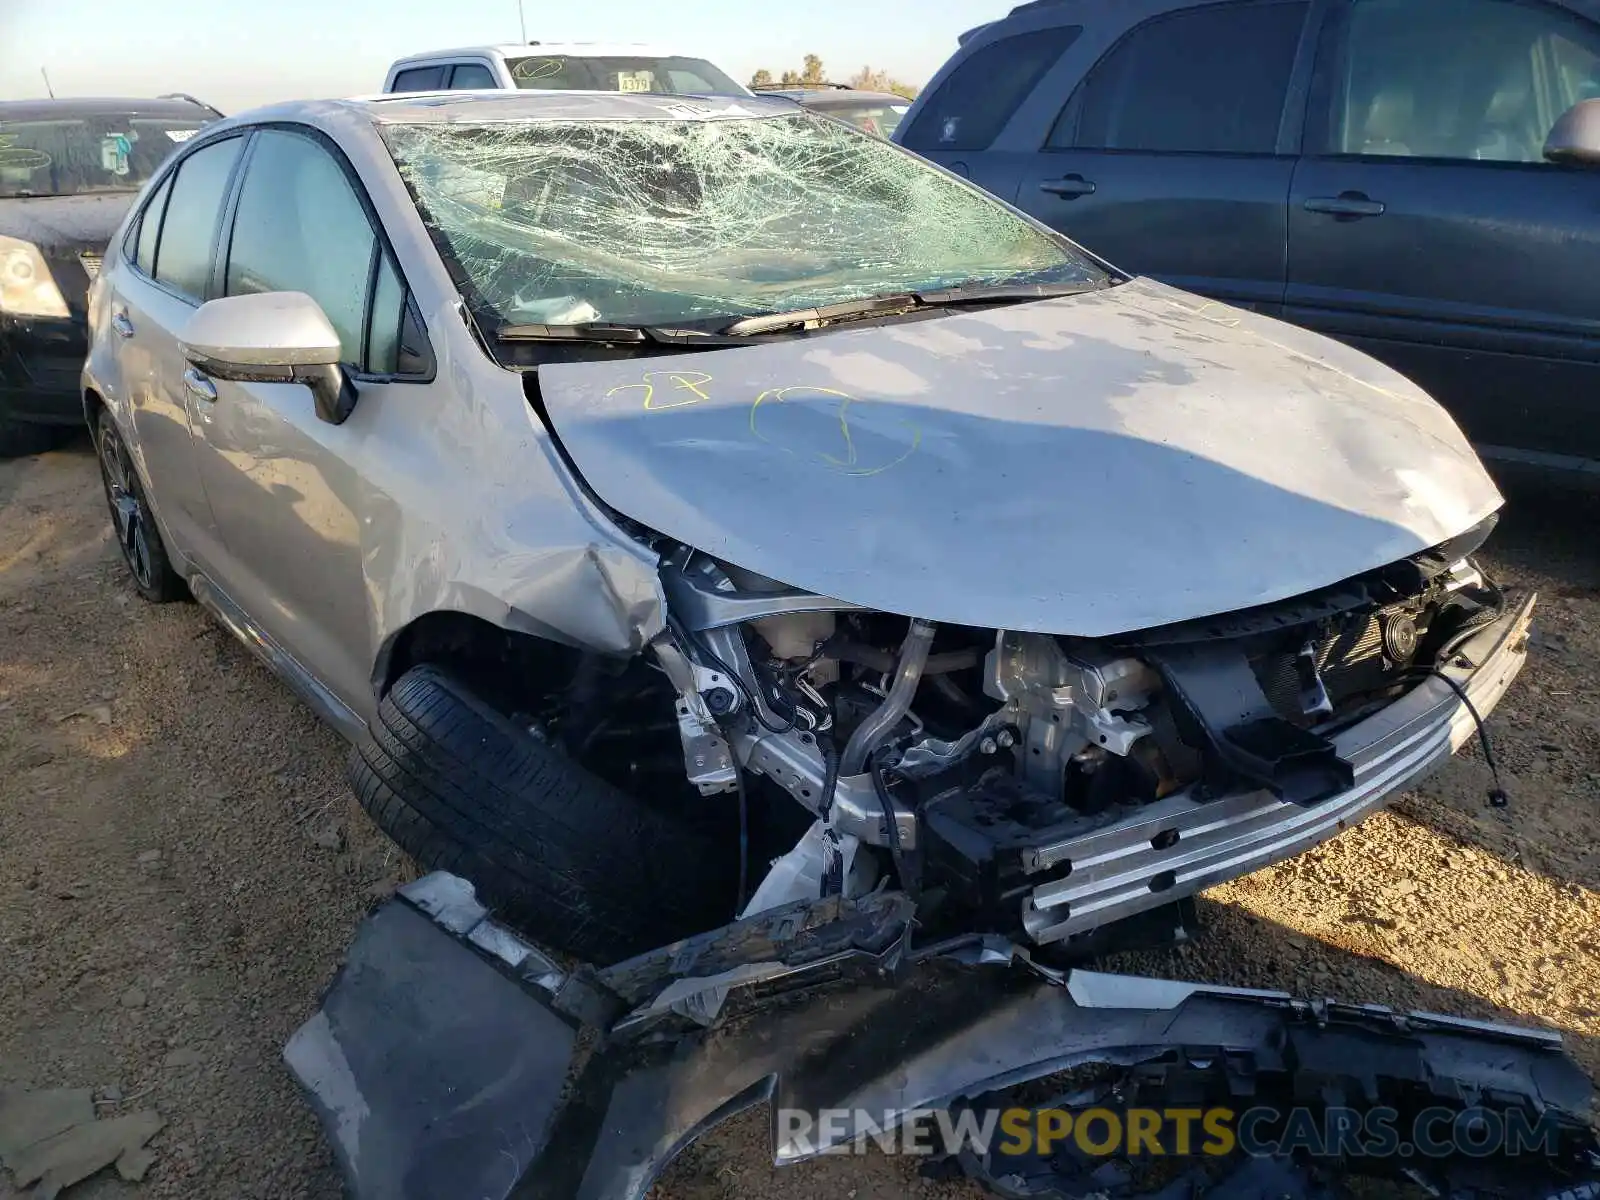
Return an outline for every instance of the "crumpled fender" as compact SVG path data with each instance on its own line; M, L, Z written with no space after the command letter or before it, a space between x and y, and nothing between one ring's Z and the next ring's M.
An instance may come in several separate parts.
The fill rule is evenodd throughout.
M1170 1073L1226 1068L1227 1086L1261 1097L1371 1105L1400 1096L1462 1106L1490 1104L1550 1115L1561 1135L1549 1158L1515 1163L1521 1195L1600 1196L1593 1135L1586 1122L1591 1085L1551 1033L1381 1008L1295 1001L1285 994L1044 968L1001 939L970 938L914 954L909 948L911 906L895 893L788 906L606 970L564 970L489 918L465 881L438 873L411 885L365 921L321 1008L290 1040L284 1057L322 1120L354 1200L404 1200L448 1196L637 1200L685 1147L729 1116L766 1100L777 1108L899 1114L979 1103L1005 1107L1008 1090L1083 1063L1121 1064L1164 1087ZM1081 1192L1062 1166L1041 1160L1001 1178L995 1164L966 1152L945 1162L1005 1196L1158 1196L1103 1187ZM1212 1196L1310 1198L1326 1194L1303 1163L1245 1158ZM785 1165L854 1141L854 1130L797 1144L774 1131L774 1161ZM1195 1194L1165 1189L1160 1200Z

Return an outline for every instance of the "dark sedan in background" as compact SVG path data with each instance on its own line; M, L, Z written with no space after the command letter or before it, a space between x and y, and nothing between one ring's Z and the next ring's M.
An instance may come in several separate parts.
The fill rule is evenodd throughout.
M762 89L762 94L780 96L794 100L809 109L850 123L875 136L890 139L910 107L911 101L896 94L853 89L842 85L829 85L821 88L794 88Z
M142 185L175 147L221 114L190 97L155 99L68 99L0 103L0 457L36 452L52 445L64 429L83 425L80 378L87 347L86 294L109 240Z
M1600 111L1600 1L1577 0L1038 0L969 33L899 127L893 139L968 177L1125 269L1301 324L1352 343L1409 375L1448 407L1487 458L1542 466L1600 483Z

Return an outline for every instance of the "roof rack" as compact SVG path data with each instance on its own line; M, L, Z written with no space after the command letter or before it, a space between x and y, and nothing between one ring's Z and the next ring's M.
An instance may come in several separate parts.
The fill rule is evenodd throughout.
M752 85L751 90L756 92L769 91L810 91L833 90L856 90L850 84L829 82L815 83L808 84L804 83L786 84L781 82L773 82L769 84Z
M224 118L225 114L218 109L198 99L192 95L180 92L161 94L157 99L170 100L177 100L187 102L207 110L219 118Z

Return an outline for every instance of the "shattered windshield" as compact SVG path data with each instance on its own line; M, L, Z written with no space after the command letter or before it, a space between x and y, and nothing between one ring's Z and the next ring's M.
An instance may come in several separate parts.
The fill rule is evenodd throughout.
M137 190L147 181L170 152L206 123L198 119L137 117L111 112L46 120L0 121L0 198L71 195L97 192Z
M702 59L677 57L536 55L506 61L517 88L528 90L565 90L694 94L744 95L744 89L710 63Z
M382 133L442 254L453 266L470 305L491 325L607 323L649 325L800 309L890 293L998 283L1098 284L1106 275L1068 244L904 150L842 124L804 113L763 119L566 121L387 125Z

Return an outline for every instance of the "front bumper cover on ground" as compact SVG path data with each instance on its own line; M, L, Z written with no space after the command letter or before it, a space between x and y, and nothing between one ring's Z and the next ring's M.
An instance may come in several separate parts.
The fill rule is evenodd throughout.
M1029 1106L1012 1089L1087 1064L1108 1064L1120 1074L1113 1095L1291 1106L1517 1111L1554 1131L1537 1159L1443 1158L1408 1168L1447 1195L1600 1197L1587 1079L1547 1032L1361 1006L1298 1002L1286 995L1040 967L1004 940L973 938L912 952L910 903L896 893L789 906L607 970L563 970L488 918L465 881L438 873L411 885L366 921L320 1011L292 1037L284 1056L320 1115L356 1200L465 1196L633 1200L698 1136L741 1110L768 1101L775 1112L845 1110L861 1120L800 1138L774 1121L773 1159L783 1165L836 1149L921 1110ZM961 1151L941 1163L1005 1196L1318 1197L1323 1169L1387 1169L1388 1163L1249 1157L1203 1163L1210 1191L1179 1178L1149 1192L1133 1172L1112 1180L1108 1161ZM1515 1191L1460 1189L1491 1186L1509 1170Z

